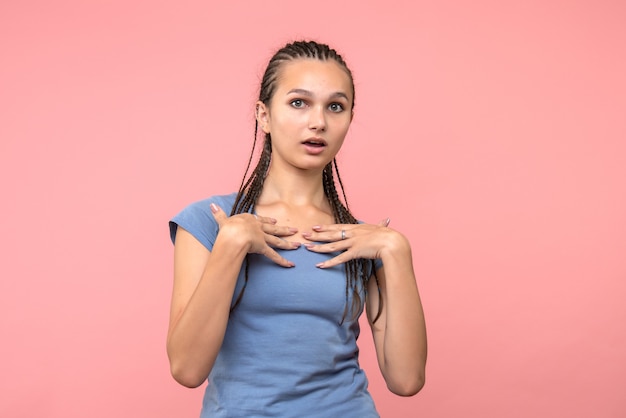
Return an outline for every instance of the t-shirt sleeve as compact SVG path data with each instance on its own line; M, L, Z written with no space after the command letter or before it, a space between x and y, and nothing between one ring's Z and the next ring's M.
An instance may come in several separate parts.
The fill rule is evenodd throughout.
M231 196L216 196L193 203L186 207L169 221L170 238L174 244L178 227L185 229L210 251L212 250L218 231L218 225L214 218L210 209L210 204L215 203L223 209L228 214L232 208Z
M382 260L380 259L376 259L375 262L375 270L376 270L380 269L383 265Z

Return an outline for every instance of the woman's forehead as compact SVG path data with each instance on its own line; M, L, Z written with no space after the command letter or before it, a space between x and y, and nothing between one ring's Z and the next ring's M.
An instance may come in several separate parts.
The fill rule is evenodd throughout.
M277 92L285 94L293 90L305 90L315 94L328 94L343 93L349 97L352 97L352 80L344 68L339 64L333 60L328 60L324 61L316 59L297 59L284 63L281 67L277 79Z

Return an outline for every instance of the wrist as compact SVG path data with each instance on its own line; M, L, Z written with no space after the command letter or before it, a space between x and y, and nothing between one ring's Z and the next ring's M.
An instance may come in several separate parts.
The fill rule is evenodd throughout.
M408 239L402 234L394 230L390 229L388 235L385 240L385 246L380 251L380 257L384 264L392 259L397 258L411 257L411 248Z
M242 259L249 252L251 245L246 233L242 233L241 229L237 225L233 225L226 223L220 227L214 246L213 253L218 248L219 250L227 252L232 255L239 255Z

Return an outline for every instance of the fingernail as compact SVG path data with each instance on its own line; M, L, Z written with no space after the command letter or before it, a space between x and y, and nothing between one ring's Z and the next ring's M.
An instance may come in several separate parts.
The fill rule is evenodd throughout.
M388 217L385 221L385 226L388 226L390 223L390 218Z
M292 242L293 247L296 248L300 247L302 244L298 242Z
M303 232L302 235L303 237L308 238L312 235L311 234L310 232Z
M220 210L219 209L216 204L212 203L210 204L210 208L212 212L212 213L216 213Z
M277 220L273 218L269 218L269 219L272 224L276 224L277 222Z
M289 232L294 233L296 233L298 231L297 228L290 227L289 230Z
M324 268L324 264L323 262L321 263L316 264L316 267L320 268Z
M317 230L321 229L321 226L317 225L316 225L312 227L313 230Z
M303 246L308 249L313 247L314 245L315 244L308 243L304 243Z

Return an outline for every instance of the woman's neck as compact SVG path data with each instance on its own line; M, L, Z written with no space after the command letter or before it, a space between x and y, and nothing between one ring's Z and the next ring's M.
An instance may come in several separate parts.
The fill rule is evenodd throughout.
M269 171L265 179L262 192L258 202L259 205L271 205L279 202L292 206L313 206L325 210L328 206L328 202L324 193L322 171L315 172L302 170L296 173L292 171L286 173L276 168L270 167Z

